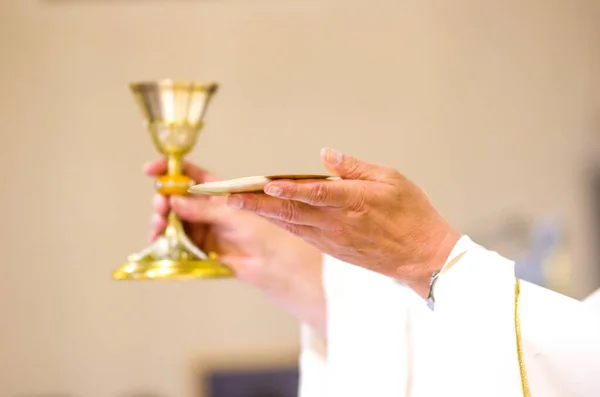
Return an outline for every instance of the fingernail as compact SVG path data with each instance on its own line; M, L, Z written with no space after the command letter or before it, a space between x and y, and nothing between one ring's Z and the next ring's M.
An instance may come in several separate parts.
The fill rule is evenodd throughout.
M229 197L227 201L228 206L234 208L238 209L242 208L243 204L243 200L240 196L234 195L233 195Z
M336 151L332 149L327 148L323 148L321 152L322 157L329 163L333 165L339 165L342 161L342 157L343 157L342 153Z
M269 195L273 196L277 196L281 195L282 191L282 188L278 186L272 185L271 185L267 188L266 193Z

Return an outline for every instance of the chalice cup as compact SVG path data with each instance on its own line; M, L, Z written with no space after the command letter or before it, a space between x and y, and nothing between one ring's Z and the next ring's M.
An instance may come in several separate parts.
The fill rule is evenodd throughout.
M167 159L167 172L156 180L155 187L156 191L166 196L177 195L187 195L190 187L196 183L183 173L183 159L192 149L203 126L203 120L208 105L218 88L218 84L189 81L160 80L154 81L130 83L130 87L157 150ZM231 277L234 273L229 267L219 262L217 254L211 252L206 253L192 243L186 234L182 222L174 212L170 210L167 220L167 225L164 231L151 245L137 253L130 255L125 263L113 273L112 277L117 280L190 279Z

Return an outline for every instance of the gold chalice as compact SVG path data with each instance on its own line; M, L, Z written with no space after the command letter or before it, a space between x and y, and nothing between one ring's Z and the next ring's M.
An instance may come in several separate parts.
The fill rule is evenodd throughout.
M131 83L130 87L144 118L146 126L158 151L166 157L168 168L167 173L157 178L155 186L157 192L167 196L188 194L188 189L196 183L183 173L183 158L194 147L198 135L203 126L203 120L207 106L218 88L218 84L189 81L161 80L157 81ZM128 261L112 274L114 280L184 279L229 277L233 276L233 271L228 267L220 263L215 253L205 253L191 242L186 234L181 221L174 212L169 212L167 228L153 243L145 249L128 257Z

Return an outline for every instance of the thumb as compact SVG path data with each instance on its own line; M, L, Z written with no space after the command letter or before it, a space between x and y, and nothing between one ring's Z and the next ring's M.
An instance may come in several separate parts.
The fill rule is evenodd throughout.
M389 168L365 162L356 158L325 147L321 152L322 161L329 171L342 179L355 180L382 181L387 180L389 173Z
M189 196L170 196L170 206L172 211L173 211L184 221L192 223L199 223L214 224L228 218L223 214L230 209L223 205L210 200L200 199Z

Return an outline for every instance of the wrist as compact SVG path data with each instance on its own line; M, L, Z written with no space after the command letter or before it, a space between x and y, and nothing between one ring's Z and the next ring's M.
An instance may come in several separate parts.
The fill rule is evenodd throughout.
M287 311L296 316L299 321L308 325L318 332L324 335L326 326L325 305L325 297L322 280L322 269L323 255L318 249L298 238L286 232L281 238L271 239L268 243L269 249L265 250L264 261L261 267L261 274L255 285L267 295L278 303Z
M428 245L431 249L429 255L425 256L424 260L414 266L413 272L409 275L409 279L405 283L419 295L424 299L427 299L429 295L433 276L441 271L457 243L461 239L461 234L452 228L447 228L444 232L436 234Z

